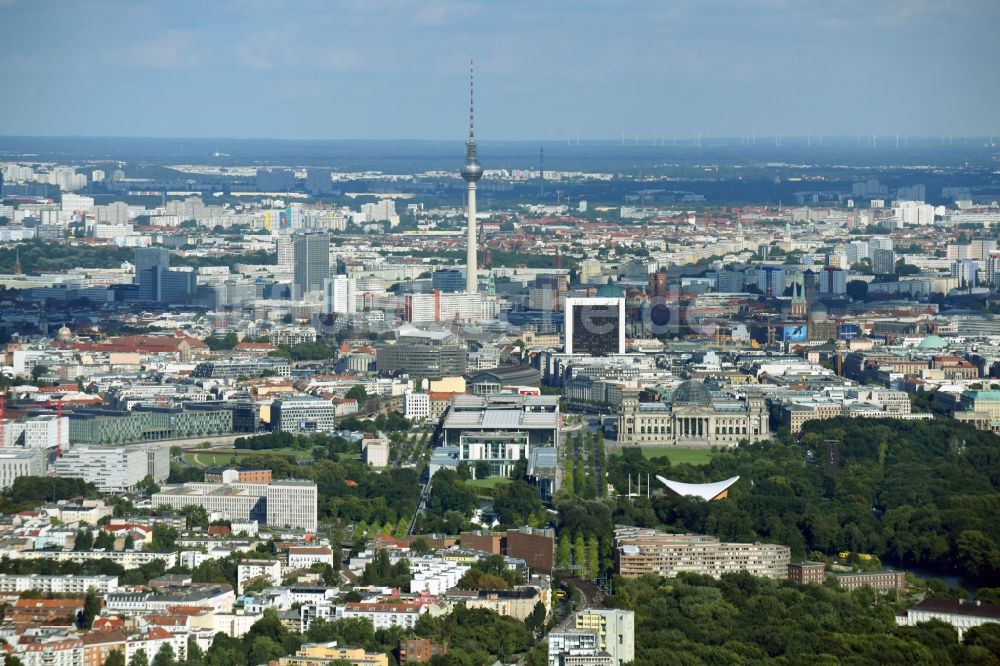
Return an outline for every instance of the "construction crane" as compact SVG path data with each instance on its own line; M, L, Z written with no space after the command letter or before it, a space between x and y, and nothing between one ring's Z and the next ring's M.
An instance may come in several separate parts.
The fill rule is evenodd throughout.
M0 394L0 447L6 447L6 398L8 389L4 389Z
M725 354L726 348L727 336L723 334L723 327L717 324L716 327L716 344L720 347L720 351Z

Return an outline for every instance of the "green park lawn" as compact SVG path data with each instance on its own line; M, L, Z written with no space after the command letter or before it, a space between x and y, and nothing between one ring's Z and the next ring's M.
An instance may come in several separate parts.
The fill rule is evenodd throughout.
M232 462L234 458L243 459L253 457L263 457L275 455L291 455L305 460L312 457L309 449L278 448L261 450L214 449L210 452L194 452L184 453L183 458L190 464L203 467L208 467L216 465L226 465Z
M695 465L702 465L707 463L714 457L715 453L708 449L689 449L673 447L642 447L642 452L645 458L650 459L660 457L668 457L672 465L684 463Z
M494 488L499 485L510 483L510 479L502 477L487 477L489 478L471 480L464 482L469 486L475 488Z

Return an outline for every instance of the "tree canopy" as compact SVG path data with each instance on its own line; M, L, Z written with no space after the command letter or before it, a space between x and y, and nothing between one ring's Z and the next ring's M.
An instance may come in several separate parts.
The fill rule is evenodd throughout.
M917 421L836 418L805 423L800 445L783 432L773 441L747 445L719 454L704 466L671 465L668 459L645 460L637 450L611 457L609 481L621 488L630 474L662 474L681 481L699 483L740 476L725 501L707 502L691 497L656 497L616 501L613 522L716 535L726 540L779 542L791 547L794 557L803 557L813 550L830 555L843 551L872 554L884 561L903 566L918 566L986 581L1000 577L1000 529L996 520L1000 509L1000 451L997 436L951 420ZM575 505L560 506L560 521L573 530L606 535L612 523ZM826 464L828 446L836 447L835 465Z
M726 574L719 580L684 573L674 580L650 575L634 580L617 579L610 605L635 611L635 666L758 663L770 662L795 665L851 663L861 666L888 664L995 664L1000 626L982 627L959 644L956 629L937 621L913 627L896 627L891 601L866 590L847 592L831 586L808 585L803 586L740 574Z

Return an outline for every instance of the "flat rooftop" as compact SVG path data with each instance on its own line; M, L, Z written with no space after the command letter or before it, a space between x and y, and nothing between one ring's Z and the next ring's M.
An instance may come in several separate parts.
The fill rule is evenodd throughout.
M524 409L541 408L557 408L561 396L547 395L536 396L524 395L507 395L485 396L461 394L454 397L453 405L454 409L466 409L470 410L483 409L520 408Z
M560 419L559 414L550 412L523 412L518 410L504 409L487 409L453 412L449 412L442 427L446 429L474 429L497 430L530 429L555 429L559 427Z

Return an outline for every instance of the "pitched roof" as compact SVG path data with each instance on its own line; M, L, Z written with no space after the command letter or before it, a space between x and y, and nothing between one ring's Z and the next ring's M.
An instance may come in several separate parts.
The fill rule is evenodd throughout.
M62 609L73 610L83 607L84 603L84 599L30 599L20 598L14 603L14 608L18 610L43 609L52 610L58 610Z
M134 335L115 337L99 343L78 343L70 346L82 351L129 352L144 352L148 353L167 352L177 352L184 342L192 349L208 349L207 344L196 338L178 332L173 336Z
M914 610L962 615L1000 619L1000 605L988 604L967 601L935 598L927 598L917 604Z

